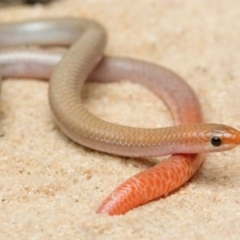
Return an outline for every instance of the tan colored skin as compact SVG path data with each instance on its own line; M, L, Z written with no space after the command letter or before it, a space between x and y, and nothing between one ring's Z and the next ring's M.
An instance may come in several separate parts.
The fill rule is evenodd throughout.
M106 35L104 29L95 22L84 19L53 19L0 25L0 46L5 47L14 46L22 44L57 45L72 45L62 58L61 53L49 53L38 51L24 50L20 51L14 50L3 51L0 56L1 73L3 77L25 77L48 78L52 72L52 68L57 64L50 79L49 99L55 121L61 130L74 141L84 146L97 150L113 154L134 157L141 157L160 156L174 154L167 160L131 178L117 188L103 203L98 210L98 212L112 215L123 214L135 207L159 197L168 194L189 180L202 164L204 155L200 153L229 150L236 146L240 143L240 133L231 127L215 124L203 124L199 102L191 89L182 79L172 72L159 66L140 61L120 58L103 58L103 53L106 41ZM79 92L87 78L100 82L112 82L125 79L142 84L158 95L162 97L170 109L177 125L169 128L153 129L134 128L110 123L102 120L93 115L85 109ZM212 137L217 137L222 142L218 147L211 143Z

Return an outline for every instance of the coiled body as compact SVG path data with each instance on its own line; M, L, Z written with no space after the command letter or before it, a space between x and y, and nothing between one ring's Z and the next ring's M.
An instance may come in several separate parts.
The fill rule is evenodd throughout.
M84 19L60 19L58 20L46 20L8 24L0 26L0 47L6 47L24 44L55 45L71 45L70 49L63 54L26 50L18 51L3 51L0 55L1 72L3 77L30 77L47 78L52 74L50 78L49 100L55 121L61 130L70 138L81 145L104 152L126 156L145 157L175 154L167 160L152 168L129 179L118 188L103 202L98 211L99 213L116 214L123 214L132 208L168 193L185 183L198 169L202 163L204 155L199 153L227 150L239 144L239 134L236 130L226 126L214 124L203 124L199 102L190 87L178 76L172 72L156 65L129 59L103 57L106 40L106 34L103 28L95 22ZM169 107L178 126L159 129L145 129L122 126L104 121L94 116L83 106L80 94L81 88L87 79L100 82L111 82L125 79L142 84L148 88L163 99ZM213 138L221 141L220 145L216 147ZM58 64L53 73L51 68Z

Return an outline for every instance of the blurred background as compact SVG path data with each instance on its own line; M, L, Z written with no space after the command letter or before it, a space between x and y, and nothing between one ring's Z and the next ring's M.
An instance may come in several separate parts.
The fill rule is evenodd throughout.
M56 0L0 0L0 7L10 6L24 4L34 5L35 4L47 4L54 1L58 1Z

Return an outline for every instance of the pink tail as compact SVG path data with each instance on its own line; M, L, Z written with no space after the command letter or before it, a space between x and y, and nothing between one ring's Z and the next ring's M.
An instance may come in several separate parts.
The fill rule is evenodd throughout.
M106 198L99 208L97 212L103 214L113 215L117 215L124 214L133 208L143 204L157 198L168 195L169 193L178 188L183 184L190 179L199 168L203 161L203 155L172 155L169 159L162 162L153 167L138 174L130 178L123 183Z

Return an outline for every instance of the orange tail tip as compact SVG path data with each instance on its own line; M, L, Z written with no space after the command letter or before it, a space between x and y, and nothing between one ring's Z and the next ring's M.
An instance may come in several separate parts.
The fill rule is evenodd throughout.
M203 155L175 155L170 157L167 161L164 161L157 165L128 179L127 181L122 184L106 198L97 211L97 213L103 214L114 215L119 215L124 214L130 210L138 206L160 197L167 195L174 190L178 188L183 184L190 178L192 177L202 163L203 159Z

